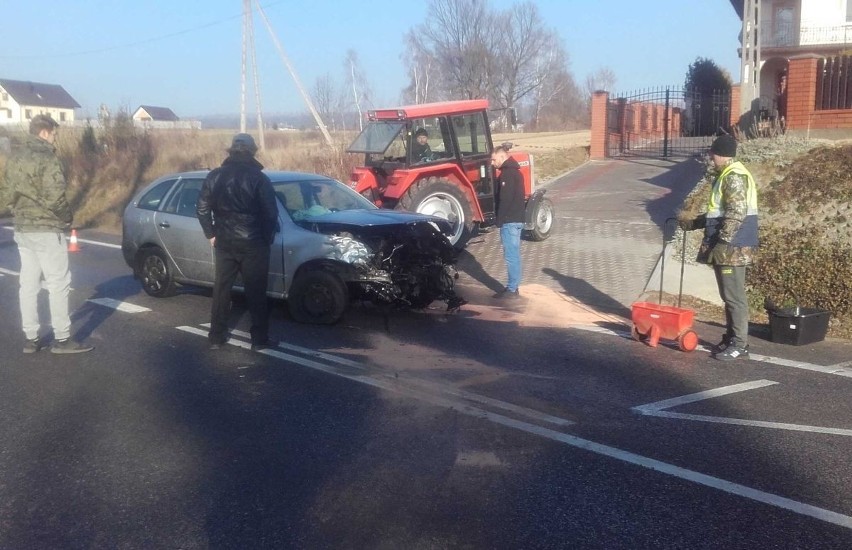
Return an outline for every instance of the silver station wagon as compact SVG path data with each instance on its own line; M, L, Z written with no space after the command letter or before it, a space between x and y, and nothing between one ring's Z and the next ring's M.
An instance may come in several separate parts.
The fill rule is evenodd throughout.
M409 308L422 308L437 300L445 300L450 311L465 303L454 291L456 251L447 238L453 229L446 220L414 213L380 209L344 184L321 175L291 172L265 171L271 180L279 205L279 230L271 247L268 296L286 300L292 319L302 323L332 324L340 319L351 302L358 300ZM196 171L170 175L157 179L138 193L125 209L123 220L122 253L147 294L156 297L168 297L177 293L178 285L212 287L214 279L214 252L204 235L196 215L196 202L207 171Z

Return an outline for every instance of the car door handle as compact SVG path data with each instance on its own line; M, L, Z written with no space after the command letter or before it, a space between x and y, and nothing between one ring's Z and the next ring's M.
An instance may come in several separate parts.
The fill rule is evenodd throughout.
M165 222L160 222L158 225L162 228L169 228L170 226L169 222L167 221L163 221Z

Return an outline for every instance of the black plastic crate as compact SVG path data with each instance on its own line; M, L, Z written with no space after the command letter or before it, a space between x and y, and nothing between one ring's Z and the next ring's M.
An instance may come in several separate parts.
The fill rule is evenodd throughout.
M830 312L818 309L801 307L801 308L780 309L768 312L769 317L771 338L773 342L792 345L804 345L822 341L826 337L830 316Z

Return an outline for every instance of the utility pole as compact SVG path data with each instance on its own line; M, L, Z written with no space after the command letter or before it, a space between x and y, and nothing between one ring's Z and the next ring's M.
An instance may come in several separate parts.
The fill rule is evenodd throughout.
M262 110L259 78L258 73L256 55L256 49L253 28L253 15L251 12L251 5L249 5L249 16L247 26L248 31L251 57L257 116L257 125L259 137L259 146L261 150L265 149L265 132L262 115ZM247 1L251 4L251 0Z
M247 61L248 23L250 16L251 10L250 6L251 0L243 0L242 54L241 71L240 118L240 133L246 133L246 79Z
M333 141L326 127L299 79L270 24L266 15L259 3L255 2L255 6L263 19L268 31L285 66L290 73L302 97L314 118L328 145L333 148Z
M253 28L252 0L243 0L242 58L241 69L241 96L240 119L240 133L246 133L247 129L247 67L249 54L251 59L256 108L257 112L257 126L259 134L259 149L265 149L265 142L259 79L257 67L256 52Z
M743 11L741 41L741 76L739 113L742 117L745 113L756 112L758 108L756 101L760 96L760 82L761 54L759 25L761 14L761 0L743 0Z

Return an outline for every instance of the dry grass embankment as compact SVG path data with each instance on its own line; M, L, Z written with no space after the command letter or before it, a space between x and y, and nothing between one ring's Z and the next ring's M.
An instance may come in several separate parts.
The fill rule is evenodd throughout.
M119 231L124 207L140 187L163 175L176 172L211 168L221 164L234 132L229 130L155 130L143 131L132 126L128 120L119 118L104 130L63 128L58 137L57 146L69 183L69 199L75 212L75 226L80 227L97 227L102 230ZM345 182L354 167L363 161L361 155L346 154L345 149L354 137L353 133L340 133L333 135L334 146L329 148L319 131L293 132L271 131L265 134L265 146L257 157L267 168L320 173ZM495 142L514 141L516 148L534 153L539 181L545 181L581 164L586 159L589 131L563 133L513 134L495 136ZM13 143L21 138L21 134L9 133ZM5 160L0 151L0 175Z
M569 132L548 132L525 134L510 133L504 134L496 134L492 136L494 143L512 142L514 149L521 150L532 154L534 158L537 177L540 182L545 182L575 168L587 160L589 155L590 133L589 129Z
M852 339L852 144L820 143L784 137L772 139L758 139L741 144L739 158L752 172L758 185L761 247L757 261L747 274L753 321L766 323L768 319L763 307L765 297L783 306L792 306L798 301L802 306L822 308L833 313L828 335ZM696 215L704 207L711 180L706 178L684 202L684 211ZM716 321L724 319L720 308L695 303L699 316ZM693 232L687 256L693 257L700 238L700 232Z

